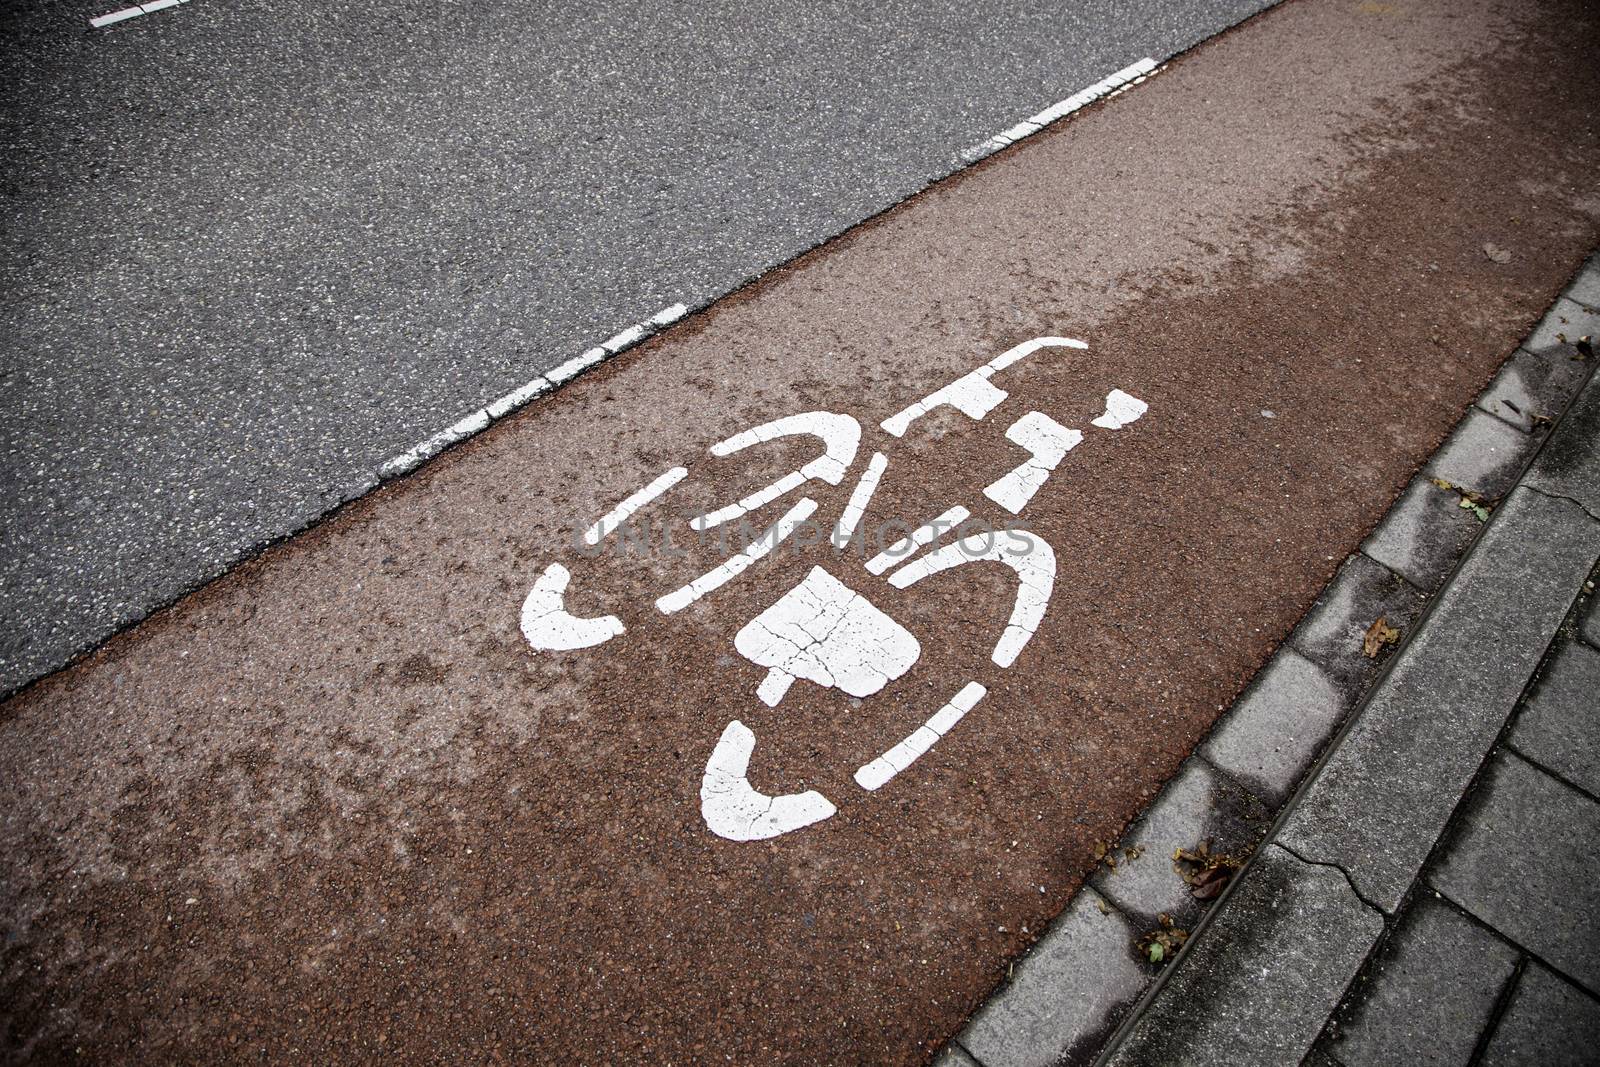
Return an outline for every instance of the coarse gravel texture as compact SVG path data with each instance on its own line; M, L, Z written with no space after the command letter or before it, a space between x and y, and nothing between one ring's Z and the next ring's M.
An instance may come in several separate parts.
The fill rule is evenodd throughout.
M613 5L407 0L320 3L198 0L96 32L85 23L118 0L35 0L6 6L0 138L8 147L0 253L0 531L0 694L10 691L268 543L371 488L383 461L619 330L674 302L703 303L959 168L962 149L1146 55L1164 58L1264 7L1264 0L1091 0L1051 6L1004 2Z

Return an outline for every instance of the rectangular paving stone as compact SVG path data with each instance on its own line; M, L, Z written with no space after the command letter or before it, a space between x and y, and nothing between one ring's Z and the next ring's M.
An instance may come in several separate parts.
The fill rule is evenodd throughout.
M1509 715L1600 552L1600 525L1574 504L1519 488L1511 494L1449 587L1441 593L1428 621L1411 641L1282 828L1279 839L1299 856L1344 867L1366 898L1394 912Z
M1270 812L1256 799L1200 759L1191 758L1134 826L1121 837L1123 846L1138 846L1142 851L1134 860L1119 852L1115 869L1099 868L1090 883L1114 904L1145 925L1153 926L1159 913L1168 913L1181 926L1186 926L1210 905L1194 899L1188 886L1174 868L1173 855L1176 848L1194 849L1201 841L1208 841L1212 852L1244 857L1254 849L1270 824Z
M1600 992L1600 955L1593 951L1600 929L1600 805L1511 753L1500 753L1457 817L1458 831L1429 881L1456 903L1595 992Z
M1355 701L1356 691L1341 688L1326 672L1294 649L1286 646L1277 652L1236 705L1220 720L1201 752L1216 767L1230 774L1275 807L1287 799Z
M1438 488L1426 475L1419 475L1410 482L1363 545L1362 552L1428 594L1434 591L1480 532L1482 525L1472 512L1459 508L1459 494Z
M1334 1018L1327 1050L1346 1067L1383 1067L1394 1064L1467 1067L1481 1035L1490 1024L1494 1006L1512 976L1520 953L1506 942L1430 895L1424 895L1404 913L1398 927Z
M1525 432L1536 430L1535 417L1555 418L1563 410L1587 380L1591 364L1559 353L1534 354L1519 348L1504 364L1494 380L1477 401L1478 407Z
M1268 844L1245 874L1231 898L1198 938L1159 994L1152 1000L1105 1063L1110 1067L1245 1067L1296 1064L1305 1056L1384 927L1380 915L1357 898L1346 879L1335 869L1301 862L1280 847Z
M1600 1031L1600 1002L1535 961L1530 961L1522 974L1505 1013L1486 1048L1479 1067L1592 1067L1596 1060L1596 1041Z
M1545 492L1573 499L1586 508L1591 515L1600 516L1600 449L1595 442L1600 442L1600 377L1592 377L1561 423L1550 436L1528 474L1526 484Z
M1117 911L1102 912L1100 896L1086 887L1017 967L1010 983L978 1010L957 1041L986 1067L1048 1067L1089 1062L1125 1012L1142 993L1150 979L1145 966L1135 959L1132 943L1137 933Z
M1292 634L1289 642L1333 677L1342 687L1363 693L1383 667L1393 650L1387 646L1375 657L1367 657L1362 650L1365 633L1375 620L1382 616L1405 637L1420 616L1427 600L1417 588L1365 554L1355 553L1346 560L1335 577Z
M1600 652L1578 642L1562 642L1547 662L1543 674L1521 710L1509 736L1515 749L1594 795L1600 795Z
M1538 445L1537 439L1476 408L1471 408L1450 437L1425 467L1424 473L1470 490L1491 501L1500 498L1512 488L1529 458Z

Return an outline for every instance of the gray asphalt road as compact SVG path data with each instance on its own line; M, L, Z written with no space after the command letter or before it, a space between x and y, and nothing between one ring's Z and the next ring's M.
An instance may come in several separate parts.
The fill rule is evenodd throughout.
M375 4L199 0L96 32L85 23L120 0L65 0L11 6L0 60L5 146L0 471L0 692L13 689L373 484L378 464L466 412L668 303L713 297L959 167L959 150L1139 58L1168 56L1267 5L1263 0L1130 0L1044 5L954 2L554 4L382 0Z

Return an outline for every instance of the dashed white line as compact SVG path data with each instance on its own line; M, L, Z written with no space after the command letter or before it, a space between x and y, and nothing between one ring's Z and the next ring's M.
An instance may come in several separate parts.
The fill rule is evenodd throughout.
M451 446L479 432L540 396L626 349L635 345L685 316L689 310L685 304L675 303L642 322L629 327L605 341L535 378L387 461L379 469L379 480L389 480L414 469Z
M1009 145L1034 134L1049 125L1097 100L1115 95L1153 75L1160 67L1154 59L1147 57L1107 77L976 145L962 152L960 157L968 162L975 162Z
M384 463L379 470L379 480L388 480L411 471L434 456L621 351L627 349L687 315L688 307L679 302L624 330L414 446ZM1113 96L1147 79L1161 69L1156 60L1146 57L962 152L961 157L970 164L1028 136L1098 100ZM884 429L895 436L903 435L910 421L945 402L979 419L1007 395L986 380L999 370L1033 351L1021 345L985 367L882 423ZM150 4L128 8L89 20L96 28L182 3L188 0L153 0ZM1049 338L1031 344L1063 343L1082 348L1083 342Z
M90 26L97 29L113 25L143 15L178 6L188 0L151 0L151 2L122 9L89 19Z

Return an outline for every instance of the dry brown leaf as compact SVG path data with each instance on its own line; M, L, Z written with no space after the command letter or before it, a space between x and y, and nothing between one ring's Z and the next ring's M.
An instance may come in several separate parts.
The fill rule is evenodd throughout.
M1191 894L1194 899L1204 901L1215 899L1231 880L1233 872L1231 868L1219 866L1202 871L1191 880Z
M1395 644L1399 639L1400 631L1387 623L1386 615L1380 615L1369 627L1365 633L1363 641L1363 654L1368 658L1376 658L1384 646Z

